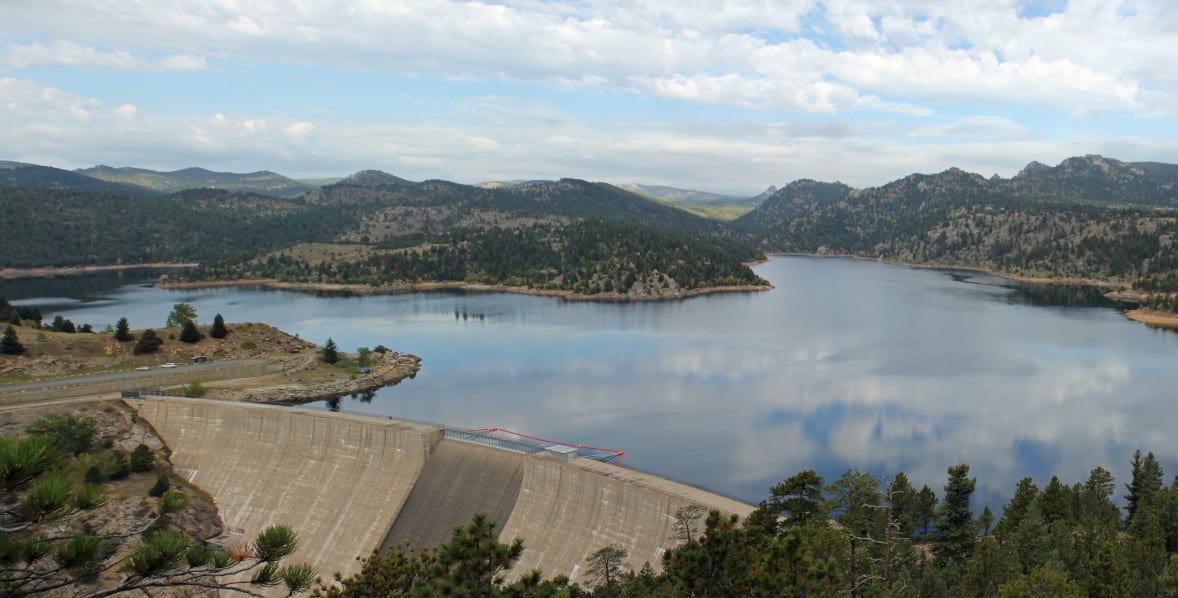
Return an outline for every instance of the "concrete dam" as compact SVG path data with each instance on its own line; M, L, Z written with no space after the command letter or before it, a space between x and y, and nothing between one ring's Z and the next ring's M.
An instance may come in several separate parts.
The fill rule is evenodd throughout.
M437 546L448 538L452 527L467 523L475 512L489 513L499 524L501 542L522 537L526 551L511 573L519 575L539 567L548 578L562 573L575 581L592 552L614 543L625 549L635 570L648 561L658 569L662 552L675 545L672 526L677 509L694 504L744 517L753 509L750 505L656 476L585 458L568 460L541 454L527 454L448 437L441 427L390 419L301 408L208 400L152 397L126 400L168 445L176 472L212 495L224 521L228 544L249 541L268 525L283 523L297 530L303 542L290 562L310 562L327 578L337 571L347 576L359 570L358 558L387 545Z

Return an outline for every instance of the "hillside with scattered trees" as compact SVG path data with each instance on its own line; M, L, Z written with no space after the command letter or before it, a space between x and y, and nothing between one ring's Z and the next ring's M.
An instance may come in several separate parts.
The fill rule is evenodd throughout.
M858 190L839 184L798 181L785 187L733 225L739 236L768 251L862 256L916 264L977 267L1020 276L1100 280L1144 290L1178 291L1178 251L1173 242L1178 234L1178 186L1173 175L1178 167L1152 163L1134 164L1092 156L1068 159L1055 168L1033 163L1012 179L988 178L954 169L933 175L913 175L877 188Z

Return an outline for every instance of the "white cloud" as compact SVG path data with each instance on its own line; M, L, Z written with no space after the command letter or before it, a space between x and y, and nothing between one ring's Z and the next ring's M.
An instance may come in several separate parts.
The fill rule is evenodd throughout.
M125 104L115 108L114 110L117 115L128 121L133 121L137 117L138 109L134 104Z
M66 40L56 40L47 45L37 42L22 45L10 42L6 46L6 53L0 56L0 63L19 68L25 68L33 66L58 66L122 70L194 71L208 69L205 60L201 57L189 54L178 54L166 56L158 60L149 60L122 50L105 51Z
M966 0L870 2L850 0L772 2L634 1L542 2L522 0L500 4L414 0L399 2L311 3L280 0L247 3L187 0L141 5L113 1L49 0L0 6L0 22L21 23L20 30L0 25L0 35L41 35L62 41L10 46L9 62L19 65L54 63L114 68L146 68L134 49L169 56L146 64L154 68L207 68L200 55L215 55L248 62L286 62L471 79L529 81L628 91L710 104L825 111L877 110L947 101L1003 101L1075 111L1125 111L1151 116L1174 95L1178 77L1169 57L1175 14L1164 1L1136 2L1131 13L1110 2L1098 7L1077 3L1044 18L1021 18L1016 1L977 4ZM1144 105L1142 95L1146 89L1161 96Z
M1030 131L1028 128L1003 117L993 116L971 116L962 118L946 124L936 125L918 126L908 133L910 137L955 137L989 139L1011 139L1026 138Z
M895 137L884 124L858 126L761 122L690 125L668 122L621 122L603 128L542 104L484 98L418 122L406 123L294 118L282 114L223 112L171 116L142 110L132 104L110 105L33 81L0 78L0 137L21 140L6 158L73 168L102 163L172 169L196 165L231 171L271 169L293 176L341 175L365 168L382 168L411 179L441 178L470 183L489 180L572 177L615 182L640 182L754 195L770 184L780 185L801 177L841 181L857 186L879 185L914 171L934 172L957 166L986 175L1011 176L1033 158L1050 164L1072 155L1099 153L1130 160L1178 154L1178 141L1150 142L1132 138L1041 141L1018 137L1020 125L996 116L968 117Z

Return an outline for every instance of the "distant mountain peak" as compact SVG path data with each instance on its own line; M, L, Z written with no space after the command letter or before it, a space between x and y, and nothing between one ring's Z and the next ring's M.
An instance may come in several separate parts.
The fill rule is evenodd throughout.
M359 171L339 181L336 185L344 185L366 187L375 187L384 185L407 186L415 185L416 183L379 170L371 169Z

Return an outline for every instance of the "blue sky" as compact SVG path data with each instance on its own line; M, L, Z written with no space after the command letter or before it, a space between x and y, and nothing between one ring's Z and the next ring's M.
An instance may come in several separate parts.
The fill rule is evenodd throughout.
M878 185L913 172L936 172L955 166L983 174L1011 176L1031 160L1054 164L1069 156L1096 153L1124 160L1178 161L1178 73L1171 52L1178 44L1178 14L1164 1L1037 2L944 0L838 1L597 0L505 2L253 0L7 0L0 4L0 133L8 142L1 158L77 169L99 163L170 170L194 165L233 171L273 170L294 177L340 176L369 167L412 179L441 178L470 183L490 180L574 177L620 183L660 184L747 195L800 178L839 180L858 187Z

